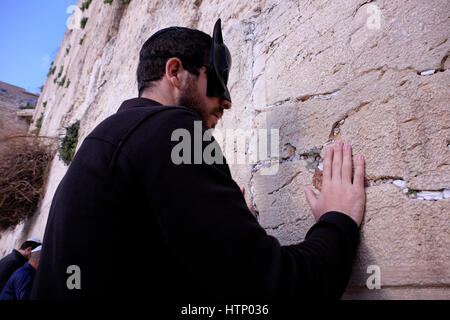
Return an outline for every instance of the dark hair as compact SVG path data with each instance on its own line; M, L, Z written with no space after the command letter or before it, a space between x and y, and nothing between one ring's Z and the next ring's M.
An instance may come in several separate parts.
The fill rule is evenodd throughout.
M140 51L140 58L137 70L137 77L139 96L141 96L143 90L152 86L154 81L158 81L163 77L167 60L173 57L177 57L181 60L184 69L195 75L199 75L198 69L207 64L209 60L209 53L211 45L211 37L202 31L181 27L170 27L159 31L153 35L145 42Z
M26 241L23 243L22 244L19 249L21 250L25 250L26 248L31 247L32 249L32 250L39 246L40 244L41 246L41 244L34 241Z

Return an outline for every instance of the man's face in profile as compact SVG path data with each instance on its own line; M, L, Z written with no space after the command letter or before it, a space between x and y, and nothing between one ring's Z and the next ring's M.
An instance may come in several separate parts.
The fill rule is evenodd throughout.
M219 97L211 97L206 95L207 89L207 80L206 67L202 66L199 70L199 76L189 74L186 81L182 87L178 102L178 105L185 106L197 112L205 123L209 129L215 128L225 109L231 108L231 102Z

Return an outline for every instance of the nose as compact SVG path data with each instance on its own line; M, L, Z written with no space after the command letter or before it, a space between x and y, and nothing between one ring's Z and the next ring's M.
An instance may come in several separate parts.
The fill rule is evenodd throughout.
M221 99L221 106L226 110L230 109L232 105L233 104L229 101L225 99Z

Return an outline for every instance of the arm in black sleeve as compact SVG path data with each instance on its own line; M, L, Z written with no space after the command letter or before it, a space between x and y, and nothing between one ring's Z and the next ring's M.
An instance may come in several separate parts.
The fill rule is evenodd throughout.
M339 212L326 212L319 220L308 232L304 241L298 244L282 247L284 259L288 261L285 265L285 267L291 266L298 271L302 276L297 277L295 271L291 272L297 281L291 283L289 288L286 288L289 296L299 296L305 298L312 298L339 299L345 291L350 275L353 260L359 240L359 234L357 225L351 218L346 215ZM289 279L285 279L284 283L289 283ZM302 287L309 289L305 290L301 290Z
M309 231L305 241L297 245L281 246L276 238L269 236L258 223L249 210L239 187L231 177L227 164L185 164L175 165L171 160L171 150L179 141L170 141L173 130L180 128L186 128L194 138L194 121L199 119L191 112L175 109L163 115L173 112L172 121L160 121L166 125L158 128L158 139L157 146L159 163L154 163L155 155L154 149L148 148L149 152L141 155L141 162L154 164L138 174L151 207L155 214L167 246L178 261L180 273L189 278L195 286L192 290L192 294L216 299L247 297L276 299L301 297L314 298L320 297L339 298L345 289L348 279L355 250L358 240L358 227L350 218L341 213L333 212L327 213ZM145 141L141 142L147 145L155 142ZM144 127L139 130L156 130ZM140 168L144 167L143 163L135 165ZM210 143L203 142L203 149ZM144 181L153 181L151 185Z

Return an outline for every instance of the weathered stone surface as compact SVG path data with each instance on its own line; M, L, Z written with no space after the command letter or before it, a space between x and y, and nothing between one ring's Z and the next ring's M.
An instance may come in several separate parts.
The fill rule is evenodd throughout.
M366 105L355 114L347 118L345 122L341 127L341 136L344 141L356 142L354 146L357 152L365 154L367 161L367 167L366 171L368 178L374 180L385 176L390 177L397 177L405 180L408 188L422 190L441 190L450 184L449 150L447 146L446 138L450 133L450 112L448 108L448 97L446 88L450 80L450 72L439 73L430 77L424 77L409 73L399 77L393 72L387 71L382 78L388 84L383 92L386 97L379 95L381 99ZM430 90L436 93L432 95L428 94ZM406 82L399 87L395 84ZM393 89L389 91L389 82Z
M391 183L366 188L367 199L365 216L361 228L361 240L350 284L364 285L368 276L366 272L369 265L378 265L381 270L381 284L394 286L409 285L443 285L450 281L450 269L449 204L449 200L435 201L426 201L409 198Z
M339 138L352 144L354 154L363 153L366 159L367 198L366 213L361 230L361 241L346 298L368 299L395 298L416 299L449 298L449 198L445 196L450 188L450 156L449 74L450 33L449 4L445 1L411 1L407 2L350 0L328 1L290 1L268 0L245 2L234 0L204 0L200 1L131 1L129 6L115 0L111 6L95 0L82 15L90 17L84 30L68 30L53 65L57 67L55 74L49 76L37 105L34 121L44 112L41 134L56 137L64 133L64 127L81 118L79 144L98 123L116 111L122 101L137 96L135 73L141 44L157 30L173 25L193 27L210 33L217 17L222 17L224 38L234 58L229 84L233 102L232 110L226 112L217 130L238 129L279 129L279 171L274 175L262 175L261 163L230 164L231 170L238 185L246 187L248 205L256 205L261 215L261 225L284 244L301 242L314 220L303 192L303 186L312 186L314 170L320 166L324 146ZM0 237L0 255L8 252L27 236L42 236L52 196L67 167L55 158L52 165L50 180L43 203L35 218ZM365 287L367 265L380 266L382 290L370 290ZM442 200L421 200L412 198L423 191L442 192ZM376 8L380 14L380 28L374 28L369 22ZM57 85L64 75L70 82L68 88ZM224 152L228 160L237 155L232 147L230 153ZM255 151L247 144L244 152L251 156ZM401 188L394 184L395 180L404 181ZM61 76L56 77L61 66L65 66Z
M450 269L449 204L448 200L435 202L410 199L392 183L366 188L367 199L365 216L361 228L361 240L350 284L364 285L368 276L366 272L369 265L378 265L381 270L382 285L422 285L445 284L450 281ZM253 175L256 195L255 199L261 215L261 225L278 238L283 245L302 241L307 232L314 222L311 211L303 193L303 186L311 186L312 172L305 168L306 162L300 160L281 164L279 174L274 176Z
M445 11L447 4L440 2L433 4L415 1L400 6L396 3L385 1L377 3L381 13L381 28L373 30L367 28L367 6L358 1L335 1L331 3L324 1L316 1L312 3L288 1L283 6L272 3L269 10L264 10L261 17L262 23L258 24L255 32L259 45L255 52L255 61L261 60L259 69L263 70L256 92L260 99L256 106L270 105L288 98L304 97L308 95L330 93L341 89L368 71L384 66L399 69L408 69L420 71L439 68L442 58L447 54L448 44L445 40L448 36L448 20Z
M271 234L276 235L282 244L290 244L303 239L307 231L314 223L314 218L304 195L303 186L311 185L313 170L306 169L306 161L300 160L298 161L281 163L277 174L273 175L263 175L258 171L253 175L255 195L255 201L260 213L260 224Z

